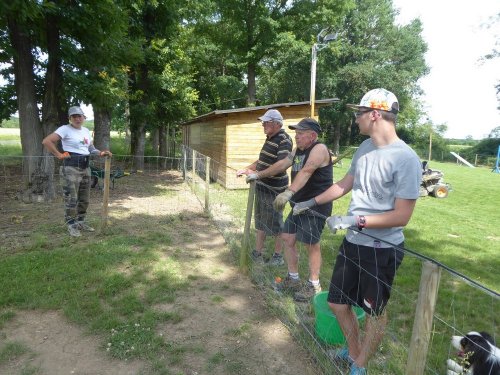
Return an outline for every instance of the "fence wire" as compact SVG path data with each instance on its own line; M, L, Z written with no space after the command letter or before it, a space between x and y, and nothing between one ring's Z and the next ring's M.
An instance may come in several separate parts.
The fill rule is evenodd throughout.
M450 338L454 335L464 335L471 331L487 331L496 339L499 334L499 318L496 312L500 306L500 296L497 292L486 287L447 266L420 254L414 250L385 243L389 247L396 246L394 251L404 255L404 259L396 274L395 281L391 289L391 296L387 309L389 318L382 344L369 364L369 373L374 374L405 374L408 359L415 316L415 309L419 294L419 284L408 284L408 280L419 280L424 262L429 261L438 266L441 271L440 283L429 342L428 354L425 365L425 374L446 374L446 360L450 358L463 363L457 356L457 349L452 346ZM275 277L285 278L287 271L286 265L275 267L267 263L263 265L252 263L250 267L252 280L261 288L264 297L269 303L271 310L275 312L294 335L312 354L324 373L344 373L347 369L346 365L332 360L331 353L340 345L329 343L319 337L315 313L312 304L295 303L290 295L276 290ZM330 286L331 272L335 258L339 252L339 246L345 232L340 231L335 237L325 229L321 238L321 250L323 254L332 254L323 264L320 279L323 291L327 291ZM233 238L227 233L241 233L246 211L246 196L239 193L239 203L227 204L233 207L240 207L239 212L233 212L233 226L223 225L222 229L229 241ZM273 216L277 214L270 205L277 193L258 181L255 196L255 206L266 205L269 217L260 219L264 222L272 222ZM238 193L211 188L210 201L218 201L217 205L210 207L210 212L216 223L221 206L236 199ZM303 244L297 243L299 254L299 273L302 280L307 280L309 273L307 249ZM269 261L275 249L275 237L268 236L265 243L266 260ZM201 201L203 186L203 169L200 162L200 167L195 169L198 179L198 190L194 190ZM250 251L256 248L256 238L253 229L250 238ZM268 227L264 229L269 233L274 233L276 228ZM302 222L307 223L307 215ZM384 327L377 327L381 332ZM289 214L285 211L284 218ZM383 244L383 239L377 239ZM357 301L350 301L355 305ZM203 158L198 154L197 158Z
M225 190L219 183L219 170L236 171L189 148L183 148L183 158L148 157L138 161L134 156L114 155L111 173L110 201L114 220L129 220L135 216L170 208L159 204L151 196L176 193L174 187L165 188L165 180L189 184L198 201L216 224L237 259L241 248L247 209L247 190ZM470 331L488 331L496 340L499 335L499 318L496 312L500 306L499 294L456 272L452 269L436 262L442 271L425 368L425 374L446 374L446 358L456 358L456 350L451 344L451 335L463 335ZM46 199L35 189L26 190L25 182L30 178L23 174L26 159L21 157L2 157L0 161L0 223L2 248L15 248L15 244L32 239L37 227L44 226L55 236L65 237L63 205L58 179L60 162L54 159L54 175L47 180L53 181L54 199ZM370 374L405 374L420 285L408 282L419 279L423 262L430 260L412 249L396 248L394 252L400 252L406 256L397 272L388 307L389 321L382 344L368 366ZM268 263L260 264L250 263L250 276L266 301L271 312L280 318L301 345L308 350L323 373L345 373L348 367L331 359L332 350L344 344L330 344L320 337L316 313L312 304L295 302L292 296L278 289L275 278L287 275L287 265L272 266ZM320 276L323 291L329 290L331 273L344 233L333 235L326 228L321 237L321 247L324 258ZM89 210L90 221L97 224L102 208L102 173L104 168L103 159L92 159L94 182ZM299 273L303 281L308 279L309 269L307 250L303 244L297 243L299 258ZM270 222L276 213L270 205L276 193L261 183L259 188L268 198L254 204L265 204L270 217L263 218L263 222ZM265 240L266 258L270 258L275 250L275 238L270 235ZM193 204L188 196L180 195L176 202L180 206ZM256 249L255 232L253 228L250 234L250 249ZM264 228L274 234L275 228ZM137 198L130 204L132 194ZM256 193L256 200L263 196ZM288 207L284 213L285 218L289 211Z

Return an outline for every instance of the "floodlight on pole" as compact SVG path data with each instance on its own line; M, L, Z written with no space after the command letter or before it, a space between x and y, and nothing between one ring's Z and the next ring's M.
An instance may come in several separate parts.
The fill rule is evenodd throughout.
M310 117L314 118L315 91L316 73L317 52L324 48L328 43L337 39L339 33L329 33L330 28L324 28L317 36L317 43L314 43L312 47L311 72L310 101L311 113Z

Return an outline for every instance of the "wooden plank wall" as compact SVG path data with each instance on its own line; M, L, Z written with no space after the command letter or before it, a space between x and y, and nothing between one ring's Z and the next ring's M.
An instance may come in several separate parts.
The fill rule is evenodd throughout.
M244 178L236 178L236 171L247 166L258 159L259 153L265 140L265 136L261 123L257 118L264 114L265 110L260 111L251 111L227 113L211 119L188 125L183 127L184 134L183 139L189 142L189 146L214 160L211 164L211 179L217 181L227 188L234 189L248 188ZM310 117L310 105L277 108L284 117L284 129L294 140L294 131L288 129L288 125L297 124L303 117Z

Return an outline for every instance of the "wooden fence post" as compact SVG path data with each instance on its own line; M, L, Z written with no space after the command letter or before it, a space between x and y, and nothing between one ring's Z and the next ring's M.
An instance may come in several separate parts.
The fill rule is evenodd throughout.
M429 261L425 261L423 264L414 322L408 357L406 375L420 375L424 374L432 327L433 317L438 293L441 270L439 266Z
M210 157L206 156L205 171L205 208L204 206L205 213L209 213L209 197L210 177Z
M240 268L244 273L248 273L249 256L250 250L250 229L253 209L255 193L256 183L255 181L250 182L250 186L248 194L247 206L244 230L243 238L240 255Z
M186 181L187 167L187 151L185 146L183 146L182 150L183 166L182 170L183 176L183 180Z
M193 148L192 153L192 186L193 192L195 189L195 183L196 159L196 152Z
M106 156L105 159L104 181L103 194L103 207L101 219L101 229L105 229L107 227L108 217L109 190L110 184L110 177L111 161L110 157Z

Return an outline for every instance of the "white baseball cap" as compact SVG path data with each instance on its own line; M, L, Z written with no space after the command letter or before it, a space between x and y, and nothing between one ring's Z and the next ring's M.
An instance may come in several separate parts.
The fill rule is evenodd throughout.
M68 113L69 116L76 115L80 115L85 116L83 110L78 106L73 106L69 108Z
M357 110L361 108L368 108L377 109L390 112L397 114L399 111L399 104L397 99L395 95L391 92L385 89L381 88L377 88L369 91L365 94L361 100L359 105L351 104L347 104L347 108L348 107L352 109Z
M283 118L281 114L278 110L272 109L270 109L262 116L258 118L261 121L277 121L282 123L283 122Z

